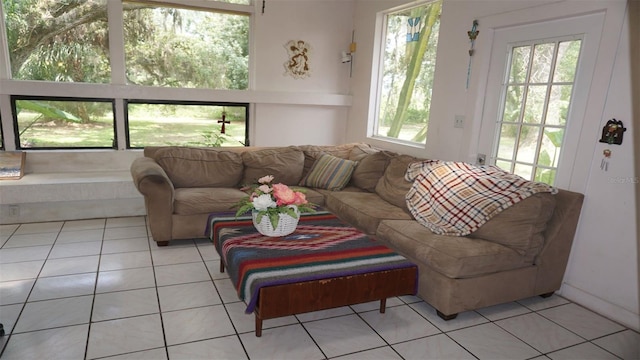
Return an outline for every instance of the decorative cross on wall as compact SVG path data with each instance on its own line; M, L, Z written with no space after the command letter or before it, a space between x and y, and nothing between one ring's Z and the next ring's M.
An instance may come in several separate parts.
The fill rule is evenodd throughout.
M225 128L225 124L230 124L230 121L226 120L226 111L223 111L222 114L222 120L218 120L217 123L221 123L222 125L221 130L221 134L225 134L226 129Z

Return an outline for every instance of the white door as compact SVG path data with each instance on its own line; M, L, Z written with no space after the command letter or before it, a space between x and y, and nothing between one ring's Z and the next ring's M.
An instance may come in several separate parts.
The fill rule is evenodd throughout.
M568 188L570 183L590 87L592 74L594 70L604 14L592 14L583 16L513 27L507 27L495 30L491 56L478 152L488 154L488 162L530 180L546 182L561 188Z

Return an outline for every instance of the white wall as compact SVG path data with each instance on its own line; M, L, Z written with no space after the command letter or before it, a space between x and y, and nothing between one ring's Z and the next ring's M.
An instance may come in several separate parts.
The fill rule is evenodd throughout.
M486 79L489 63L493 29L482 26L488 23L509 26L591 12L605 12L605 21L586 112L576 159L570 189L585 194L585 201L571 256L560 293L570 299L635 329L640 330L640 304L638 298L638 250L636 225L638 218L634 196L639 187L638 178L634 176L633 130L631 109L628 25L624 21L626 1L538 1L444 0L427 145L423 147L409 147L381 142L367 137L370 117L370 91L374 53L376 12L408 3L402 0L357 0L354 21L355 35L358 46L352 85L353 102L349 115L346 141L366 141L385 148L425 157L463 161L474 161L478 148ZM612 145L613 156L608 172L599 170L604 145L597 142L602 126L611 118L623 120L627 129L623 146ZM479 21L480 34L476 42L470 88L466 89L469 41L467 34L475 18ZM465 115L465 127L461 129L452 126L456 115Z
M286 92L312 101L327 94L342 95L348 100L349 79L349 65L340 62L341 51L348 51L352 35L353 2L341 0L268 0L264 14L257 13L255 17L255 30L254 34L256 79L254 83L256 91L273 92ZM310 144L322 145L344 143L348 106L328 106L309 104L288 105L286 94L282 104L264 104L258 103L255 107L254 141L252 145L260 146ZM311 76L304 79L296 79L285 74L284 64L288 58L284 45L291 40L302 40L311 45L310 60Z

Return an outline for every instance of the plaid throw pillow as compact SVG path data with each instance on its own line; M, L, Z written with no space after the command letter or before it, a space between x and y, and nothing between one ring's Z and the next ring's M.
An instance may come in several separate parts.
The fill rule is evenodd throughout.
M299 185L309 187L326 189L334 191L341 190L345 187L350 180L357 163L358 162L340 158L327 154L322 154L315 162L308 173L301 181Z

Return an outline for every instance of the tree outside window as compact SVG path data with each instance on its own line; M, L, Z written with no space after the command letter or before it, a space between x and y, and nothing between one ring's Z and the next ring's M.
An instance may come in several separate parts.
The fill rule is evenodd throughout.
M393 12L386 15L382 62L378 88L377 116L374 135L414 143L425 143L427 132L436 55L442 1L437 1Z

